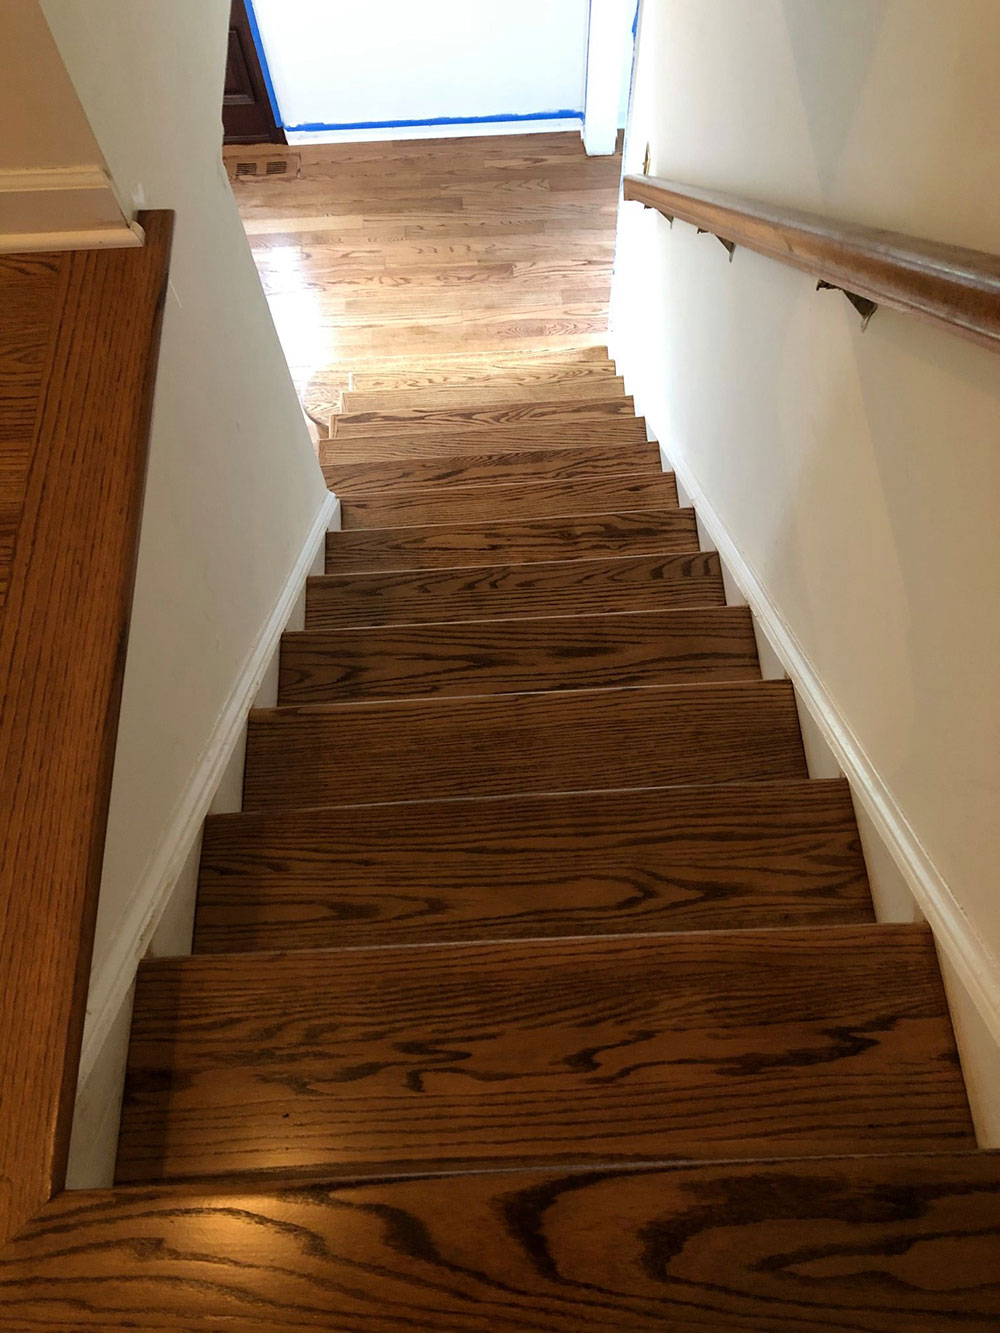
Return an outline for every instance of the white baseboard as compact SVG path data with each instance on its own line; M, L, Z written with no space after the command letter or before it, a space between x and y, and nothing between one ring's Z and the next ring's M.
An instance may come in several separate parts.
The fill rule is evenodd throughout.
M133 984L140 960L144 957L198 838L214 797L243 736L248 715L278 649L281 636L303 592L305 582L328 531L339 527L340 501L330 493L321 506L295 564L237 677L160 843L119 922L113 947L102 967L91 976L79 1074L80 1086L85 1088Z
M101 248L126 248L140 246L144 240L142 229L126 217L107 171L97 165L47 170L24 169L0 171L0 253Z
M760 577L737 546L693 471L682 460L672 458L660 444L664 469L673 470L697 511L699 521L746 600L796 689L799 699L814 720L859 802L891 855L934 934L938 946L971 999L994 1041L1000 1044L1000 961L994 956L959 903L848 722L832 698L818 670L795 637Z

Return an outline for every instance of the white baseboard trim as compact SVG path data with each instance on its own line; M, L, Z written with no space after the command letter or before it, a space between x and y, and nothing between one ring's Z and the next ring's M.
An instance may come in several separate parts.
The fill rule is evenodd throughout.
M100 166L83 166L48 170L25 169L0 171L0 252L15 252L102 248L127 248L140 246L144 240L142 229L125 216L109 174Z
M832 750L857 800L863 805L933 931L938 946L953 967L994 1040L1000 1043L1000 961L994 956L959 903L848 722L832 698L819 672L795 637L764 584L736 544L694 472L682 460L671 458L661 443L660 450L664 468L675 472L697 511L700 526L704 528L781 661L799 696Z
M91 977L79 1073L79 1086L85 1086L131 987L180 874L196 842L213 799L243 733L247 717L327 532L339 526L340 501L331 493L323 501L297 559L233 686L163 835L131 897L117 929L113 947L104 965Z

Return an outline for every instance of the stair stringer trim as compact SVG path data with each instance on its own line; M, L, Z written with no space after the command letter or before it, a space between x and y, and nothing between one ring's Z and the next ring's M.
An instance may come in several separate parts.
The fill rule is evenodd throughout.
M322 503L294 565L240 670L236 675L227 700L167 824L164 835L152 853L119 922L112 949L104 966L91 977L78 1081L81 1091L92 1073L135 979L136 973L198 839L216 793L244 735L249 712L279 648L281 640L327 532L340 528L340 500L331 492Z
M995 1042L1000 1045L1000 960L994 955L959 902L824 683L823 678L794 635L758 574L734 541L694 472L682 458L671 458L663 445L659 444L663 469L674 472L695 508L699 523L711 540L791 680L799 698L830 747L854 795L866 811L932 929L937 945L951 964Z

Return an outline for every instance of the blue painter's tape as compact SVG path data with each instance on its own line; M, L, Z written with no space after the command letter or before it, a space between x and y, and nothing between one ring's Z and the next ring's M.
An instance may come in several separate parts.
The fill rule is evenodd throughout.
M284 128L282 117L271 75L257 17L254 8L253 0L245 0L245 8L250 29L256 49L265 85L275 122Z
M425 119L333 123L313 122L283 126L289 132L312 132L429 127L440 126L524 122L552 120L571 120L583 122L583 110L561 109L548 111L457 117L440 117Z

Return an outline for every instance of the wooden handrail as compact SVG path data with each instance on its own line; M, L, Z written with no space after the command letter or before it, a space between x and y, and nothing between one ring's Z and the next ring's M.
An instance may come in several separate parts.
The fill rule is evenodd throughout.
M63 1185L95 921L146 465L148 431L173 217L161 212L142 216L147 241L143 248L0 256L0 872L0 1245L30 1219Z
M986 347L1000 351L1000 255L917 238L902 233L843 223L828 217L645 175L625 176L624 197L715 234L719 238L788 264L852 295L920 317Z

